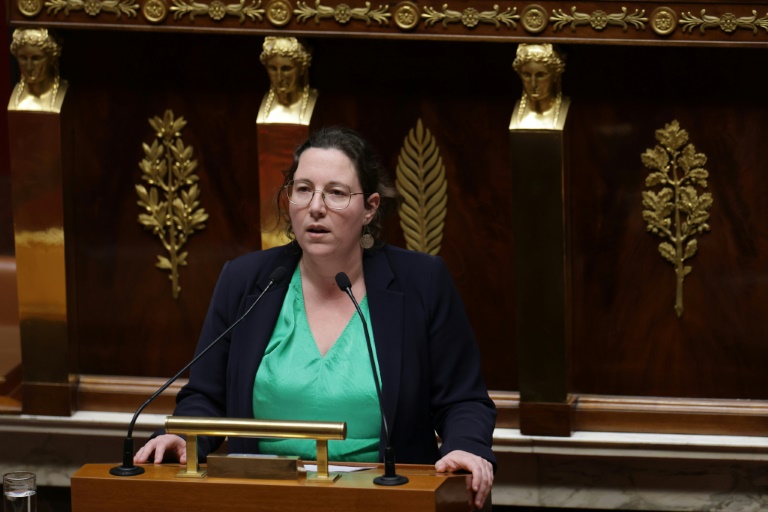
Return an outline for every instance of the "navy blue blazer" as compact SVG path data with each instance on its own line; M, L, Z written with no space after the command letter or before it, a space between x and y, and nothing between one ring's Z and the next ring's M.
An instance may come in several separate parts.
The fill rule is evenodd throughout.
M382 381L383 406L389 426L392 444L397 462L431 464L452 450L463 450L481 456L496 465L491 446L496 414L480 372L480 354L461 300L446 266L441 258L386 245L364 253L363 269L374 340ZM293 244L247 254L225 264L214 291L197 349L198 353L242 315L264 289L274 268L284 266L289 275L264 295L254 310L192 368L189 381L178 393L175 415L188 416L253 418L252 397L255 376L279 314L293 272L301 256L299 246ZM237 437L229 439L229 452L234 453L258 453L258 439ZM222 443L222 438L201 437L198 443L202 460ZM382 429L379 460L383 458L384 434ZM439 450L435 432L442 442Z

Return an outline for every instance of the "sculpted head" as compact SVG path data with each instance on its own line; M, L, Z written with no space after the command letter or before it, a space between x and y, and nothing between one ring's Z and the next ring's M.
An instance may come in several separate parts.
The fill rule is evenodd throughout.
M519 44L516 57L512 65L514 69L522 79L525 94L534 101L541 101L546 100L560 92L561 82L561 77L565 69L565 61L551 44Z
M61 52L61 46L47 29L16 29L13 34L10 50L17 59L22 77L31 90L38 90L38 95L47 91L51 87L53 80L58 74L58 63Z
M308 71L312 57L311 50L294 37L270 37L265 38L260 60L267 70L272 87L279 102L287 106L297 101L303 88L308 82Z

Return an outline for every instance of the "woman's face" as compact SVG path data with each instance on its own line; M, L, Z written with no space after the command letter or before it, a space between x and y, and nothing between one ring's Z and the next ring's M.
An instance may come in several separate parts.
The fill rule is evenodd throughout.
M529 98L535 101L539 101L544 100L552 96L554 85L554 77L548 66L539 62L531 61L520 67L520 74L524 89Z
M366 200L372 209L365 208L365 200L363 195L351 195L348 208L340 210L329 209L323 201L321 190L331 190L335 186L347 186L352 193L363 192L353 163L341 150L333 149L309 148L302 153L293 179L306 181L310 189L317 190L307 206L299 206L289 203L289 212L293 229L296 239L306 256L315 257L327 256L348 258L361 253L360 241L363 225L371 221L379 204L380 198L378 193L373 194Z
M40 47L28 44L21 46L17 52L17 59L21 73L27 83L33 85L42 83L50 78L50 69L51 67L50 58Z

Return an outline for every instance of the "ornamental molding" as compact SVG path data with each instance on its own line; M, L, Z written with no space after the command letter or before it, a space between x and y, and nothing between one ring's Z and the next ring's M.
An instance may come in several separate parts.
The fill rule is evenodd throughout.
M757 11L752 10L752 16L738 17L732 13L726 13L719 17L706 14L706 9L702 9L699 17L693 16L690 12L682 14L680 23L683 32L692 33L697 26L702 34L706 29L716 27L720 28L724 33L731 33L740 28L751 29L755 35L760 27L768 32L768 13L763 18L757 18Z
M353 20L365 21L366 25L371 25L372 20L376 22L380 25L388 25L391 15L388 5L379 6L377 9L371 9L371 2L365 1L365 7L354 8L345 3L341 3L334 7L325 6L321 5L321 0L316 0L314 8L309 6L307 3L299 1L294 12L297 18L297 22L302 23L314 18L316 24L319 24L321 19L329 18L333 18L340 24L344 25Z
M557 9L553 10L550 20L553 24L554 31L563 30L565 26L570 25L571 30L575 31L577 26L582 25L590 25L595 31L601 31L610 26L620 26L626 32L629 24L633 25L636 30L643 30L646 24L649 20L644 16L645 10L636 9L631 15L626 7L621 7L621 13L617 13L609 14L602 10L596 10L589 14L577 12L577 6L572 6L570 14L564 13L562 9Z
M423 7L424 12L421 16L425 21L425 25L431 27L440 21L445 28L450 23L455 23L460 22L466 27L471 29L482 23L494 24L498 29L501 22L509 28L516 28L517 23L520 19L516 7L512 8L509 7L504 11L500 13L498 5L494 5L492 11L479 11L471 7L466 8L462 11L457 11L448 9L448 4L444 4L440 12L428 6Z
M213 21L220 21L227 16L235 16L239 18L239 22L243 23L247 17L254 21L262 21L265 10L260 8L261 4L260 0L252 0L247 6L245 0L241 0L237 3L226 4L220 0L214 0L208 4L193 1L173 0L173 5L170 9L173 14L174 19L179 19L187 15L190 17L190 21L194 21L195 16L200 15L208 15Z
M129 17L135 17L139 8L139 4L133 0L47 0L44 5L47 9L48 14L55 15L63 10L67 17L71 11L85 11L89 16L94 17L103 12L114 14L119 18L124 14Z

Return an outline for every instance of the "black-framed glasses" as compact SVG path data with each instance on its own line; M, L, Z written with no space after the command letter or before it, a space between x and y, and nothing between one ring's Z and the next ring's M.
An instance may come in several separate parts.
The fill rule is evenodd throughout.
M364 192L352 192L348 186L341 184L332 184L327 186L322 190L315 189L311 182L304 180L290 180L284 187L287 198L289 202L297 206L306 206L310 204L316 192L320 192L324 203L329 209L336 210L342 210L348 207L351 201L351 197L355 195L364 195Z

